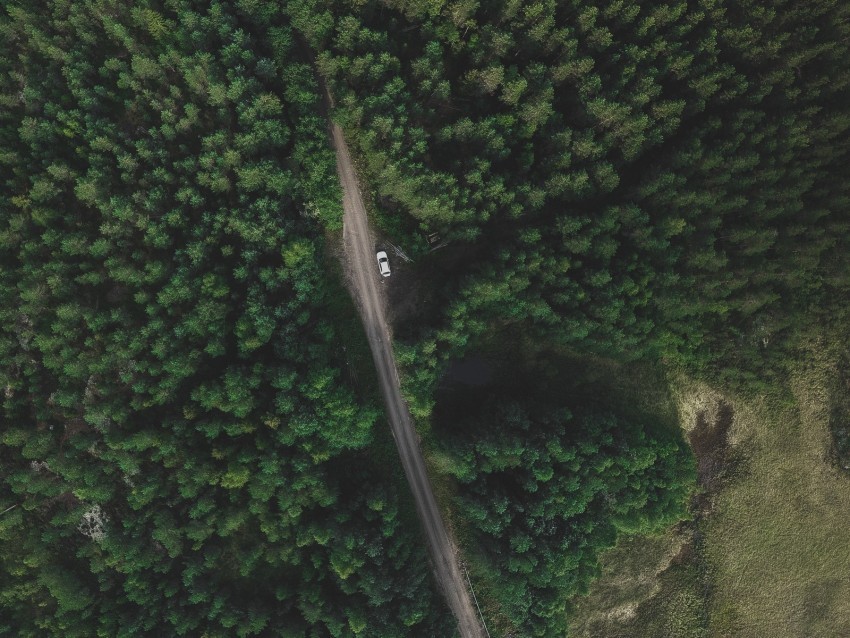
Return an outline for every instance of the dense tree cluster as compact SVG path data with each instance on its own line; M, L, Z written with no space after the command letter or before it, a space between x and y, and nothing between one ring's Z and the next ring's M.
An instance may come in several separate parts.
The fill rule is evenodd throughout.
M317 66L334 91L339 118L355 146L386 230L422 263L420 279L440 272L440 282L417 281L417 312L396 328L414 414L431 414L437 380L446 361L469 353L497 331L522 333L531 341L593 354L673 360L699 370L759 380L788 354L790 330L846 312L850 281L850 5L841 1L621 0L365 1L291 0L286 11L317 53ZM597 551L611 542L622 519L618 506L663 524L683 511L676 505L691 477L682 459L681 444L656 440L638 423L619 424L598 414L568 420L564 413L540 411L527 396L489 409L445 437L446 469L462 483L462 508L478 531L478 547L488 558L500 605L522 635L557 633L564 597L586 584ZM449 245L429 255L423 235L434 232Z
M568 409L542 401L529 402L526 394L519 401L502 391L480 399L483 409L458 423L443 424L441 443L450 473L461 483L458 507L475 531L485 570L501 611L511 623L518 636L563 636L566 631L566 600L572 595L584 591L596 572L598 553L614 544L618 532L651 533L683 518L694 474L690 451L681 439L605 413L589 412L573 417Z
M395 479L369 449L380 414L377 398L357 385L343 333L353 318L324 262L323 233L341 227L340 199L316 71L326 78L385 227L425 267L416 273L424 312L397 329L416 414L429 414L440 365L500 330L520 330L535 343L623 357L666 357L698 367L717 364L753 371L783 353L787 328L846 309L850 223L850 5L840 0L563 0L356 0L213 0L59 0L48 3L7 0L0 13L0 633L18 636L449 636L452 624L427 580L424 553ZM435 428L498 603L521 635L553 635L563 629L564 600L587 585L598 553L622 530L647 531L676 520L694 473L681 442L637 421L534 396L502 393L454 428ZM448 247L428 255L424 233L437 232ZM424 281L428 266L444 274L439 282Z
M323 267L323 231L340 227L340 198L314 73L299 53L292 30L273 4L254 2L5 2L0 13L0 401L0 634L19 636L366 636L451 635L450 623L428 580L425 555L393 480L366 450L378 421L378 401L352 385L342 348L335 296L344 295Z
M619 355L661 354L700 367L717 360L752 369L780 348L788 325L834 313L850 282L847 256L850 152L850 5L840 0L727 1L537 0L428 2L299 0L289 4L295 22L319 51L319 70L331 80L340 105L336 114L350 130L393 233L407 228L407 243L424 247L420 231L438 231L452 245L432 259L447 259L454 247L461 256L434 296L441 316L418 330L417 363L426 366L431 352L462 351L469 339L496 324L519 322L550 340Z

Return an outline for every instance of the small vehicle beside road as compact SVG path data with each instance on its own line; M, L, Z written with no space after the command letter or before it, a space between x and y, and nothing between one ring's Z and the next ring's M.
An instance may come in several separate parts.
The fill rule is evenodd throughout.
M387 253L384 251L379 251L376 255L379 267L380 274L384 277L389 277L391 273Z

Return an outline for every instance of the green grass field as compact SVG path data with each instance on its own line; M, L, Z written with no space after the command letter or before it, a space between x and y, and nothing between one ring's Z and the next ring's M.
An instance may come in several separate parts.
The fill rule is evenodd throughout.
M830 456L829 418L837 399L833 359L813 345L790 375L787 385L769 393L745 398L724 396L707 387L683 381L674 384L682 425L690 431L701 418L710 424L725 400L732 412L727 463L720 479L712 483L712 492L695 500L695 521L660 538L626 538L603 558L603 574L586 598L577 600L570 635L601 638L638 637L838 637L850 635L850 478L836 469Z

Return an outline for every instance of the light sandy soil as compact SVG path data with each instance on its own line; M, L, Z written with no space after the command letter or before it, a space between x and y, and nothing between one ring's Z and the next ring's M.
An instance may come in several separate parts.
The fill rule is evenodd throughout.
M332 131L337 160L337 167L343 191L345 260L352 290L368 337L391 427L405 474L414 497L418 514L423 526L435 576L458 623L462 638L485 638L483 631L458 564L456 546L448 534L437 505L408 408L403 400L386 317L385 296L381 287L382 281L378 271L374 244L350 156L340 128L334 124Z

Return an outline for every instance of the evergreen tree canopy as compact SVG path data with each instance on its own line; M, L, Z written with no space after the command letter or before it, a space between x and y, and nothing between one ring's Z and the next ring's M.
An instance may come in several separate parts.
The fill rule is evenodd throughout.
M683 440L660 428L584 408L575 416L566 408L539 397L515 396L502 390L477 398L482 409L458 422L444 423L439 431L446 469L460 483L457 507L475 531L477 552L501 610L520 636L564 636L566 629L566 602L569 597L585 591L596 572L599 553L613 545L618 533L654 533L685 517L686 505L695 477L692 455Z
M850 202L850 114L850 6L838 0L755 2L707 2L615 0L415 3L378 0L354 3L294 0L289 10L319 53L319 69L332 83L339 105L336 113L356 143L388 228L421 255L426 249L423 232L437 232L450 245L425 261L451 263L431 300L436 312L425 324L415 315L407 328L419 365L428 365L428 353L461 352L474 336L511 321L547 340L617 356L665 355L697 368L710 364L755 370L774 354L781 355L787 326L830 317L848 292L848 206Z
M339 287L324 264L324 231L340 228L341 198L315 78L286 19L276 9L249 2L9 2L0 10L0 159L3 185L0 194L0 386L3 390L0 436L0 636L365 636L450 635L446 615L428 580L424 553L393 479L366 451L378 424L379 404L352 382L340 332Z

